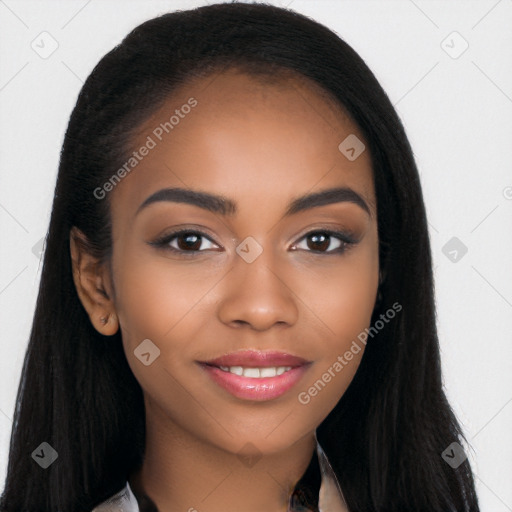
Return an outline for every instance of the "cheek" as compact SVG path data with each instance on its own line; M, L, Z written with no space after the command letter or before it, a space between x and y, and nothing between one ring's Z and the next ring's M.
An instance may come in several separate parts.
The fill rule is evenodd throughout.
M310 266L308 270L296 284L299 298L317 315L319 327L323 327L326 337L326 352L338 349L342 350L347 343L369 325L377 293L379 272L378 247L376 233L369 233L360 246L353 247L340 256L335 256L329 261Z
M301 289L299 295L309 310L315 313L311 318L310 324L317 326L316 336L312 328L307 329L311 336L318 340L315 350L315 363L309 377L300 388L297 401L308 408L313 415L326 415L337 403L351 382L358 368L365 349L365 330L370 326L378 285L378 260L373 251L359 251L346 258L334 271L318 270L306 280L309 284ZM316 283L313 288L310 283Z
M131 340L149 338L161 339L171 332L174 328L200 301L209 288L204 276L197 272L198 266L179 265L165 258L149 258L143 254L138 255L132 251L132 256L128 258L118 257L118 264L114 271L114 275L116 282L116 306L121 324L126 330Z
M204 410L197 406L198 400L191 400L190 393L200 398L202 389L195 389L195 382L190 380L190 367L194 358L192 340L199 338L202 322L200 316L204 314L202 300L217 278L208 273L210 283L205 273L198 273L198 267L159 257L148 257L147 252L121 249L115 259L114 277L116 285L116 307L121 327L124 350L131 370L144 391L146 399L152 403L153 410L161 409L178 423L181 416L207 421ZM146 366L137 355L144 353L139 347L149 346L151 364ZM153 360L154 345L142 344L147 338L156 346L158 357ZM188 428L193 428L194 420Z
M321 316L333 337L327 338L334 343L327 342L330 350L345 350L350 341L358 336L369 324L373 310L378 284L378 270L373 271L369 268L359 268L355 266L345 272L341 272L338 276L330 278L321 310L325 313Z
M147 393L155 398L165 390L172 390L173 406L178 409L191 407L189 396L180 402L182 391L175 378L184 383L189 377L189 370L194 363L196 346L192 341L201 339L201 330L214 313L208 305L208 294L219 279L218 274L206 265L196 265L164 257L157 257L135 247L130 248L126 245L114 254L114 277L116 293L116 308L121 327L124 350L129 364L136 378ZM149 339L158 348L148 345L159 355L154 364L143 365L137 355L142 353L143 341Z

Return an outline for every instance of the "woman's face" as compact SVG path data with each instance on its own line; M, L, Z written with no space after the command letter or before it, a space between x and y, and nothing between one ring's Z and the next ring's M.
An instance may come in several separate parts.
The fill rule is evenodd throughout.
M353 343L369 324L377 292L379 267L376 204L369 151L363 149L360 130L314 89L298 81L270 84L231 70L184 86L139 129L133 148L137 153L125 168L126 174L110 193L113 231L112 280L115 291L114 302L128 362L144 393L148 422L236 453L248 443L263 454L281 450L313 432L344 394L358 367L365 346L359 342L357 353ZM284 358L242 359L240 351L284 352ZM230 353L232 358L205 364ZM187 190L188 200L181 194L173 189ZM316 197L328 189L343 189ZM207 200L191 192L208 194Z

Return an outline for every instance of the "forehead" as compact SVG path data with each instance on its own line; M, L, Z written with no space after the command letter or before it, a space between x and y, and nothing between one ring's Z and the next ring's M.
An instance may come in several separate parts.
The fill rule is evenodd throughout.
M238 199L240 213L266 205L273 208L279 204L283 210L290 199L307 193L336 186L350 187L362 195L373 210L375 206L372 165L369 151L364 150L355 159L347 157L345 140L360 152L365 140L358 127L320 87L305 79L256 77L233 69L195 80L181 87L138 129L131 150L139 153L136 162L112 193L112 210L122 209L125 216L134 213L147 196L162 188L178 187L204 191Z

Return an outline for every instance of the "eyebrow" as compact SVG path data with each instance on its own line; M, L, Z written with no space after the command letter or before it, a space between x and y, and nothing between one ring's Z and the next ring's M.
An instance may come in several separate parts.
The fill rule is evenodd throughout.
M223 216L234 216L237 212L237 204L232 200L223 196L200 191L180 188L164 188L150 195L138 208L136 215L142 210L151 204L158 202L172 202L189 204ZM331 188L296 198L290 202L284 216L287 217L312 208L343 202L348 202L356 204L366 212L370 217L372 216L370 208L367 203L359 193L348 187L338 187L336 188Z

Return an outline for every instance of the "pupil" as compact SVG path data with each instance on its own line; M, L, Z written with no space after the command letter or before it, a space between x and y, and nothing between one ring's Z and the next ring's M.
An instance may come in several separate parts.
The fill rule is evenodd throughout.
M180 235L179 240L184 240L184 244L181 248L197 250L199 248L200 244L200 239L201 238L196 235L192 234L188 234L184 235ZM183 244L178 244L181 245Z
M319 234L314 234L316 235L311 235L311 240L314 242L312 243L317 245L316 249L314 246L312 249L317 250L327 249L329 245L329 235L323 234L317 235ZM323 238L323 242L319 242L318 240ZM320 247L317 246L320 244Z

